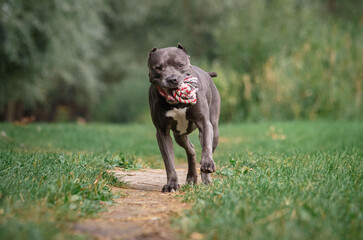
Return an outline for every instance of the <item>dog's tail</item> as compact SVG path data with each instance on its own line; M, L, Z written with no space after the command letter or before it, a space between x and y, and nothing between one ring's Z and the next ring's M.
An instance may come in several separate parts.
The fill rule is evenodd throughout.
M216 72L208 72L209 75L213 78L213 77L217 77L218 76Z

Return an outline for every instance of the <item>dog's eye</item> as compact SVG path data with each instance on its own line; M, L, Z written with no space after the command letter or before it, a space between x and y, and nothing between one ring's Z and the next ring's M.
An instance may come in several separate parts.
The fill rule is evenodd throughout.
M154 67L155 70L160 71L162 70L162 66L160 65L158 65Z
M180 63L178 65L180 68L184 67L184 64Z

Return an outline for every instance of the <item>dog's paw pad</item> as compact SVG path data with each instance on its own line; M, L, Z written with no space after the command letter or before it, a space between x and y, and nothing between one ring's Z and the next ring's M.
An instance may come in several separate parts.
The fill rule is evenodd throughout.
M206 173L211 173L215 172L215 165L213 161L212 163L202 164L201 167L200 171Z

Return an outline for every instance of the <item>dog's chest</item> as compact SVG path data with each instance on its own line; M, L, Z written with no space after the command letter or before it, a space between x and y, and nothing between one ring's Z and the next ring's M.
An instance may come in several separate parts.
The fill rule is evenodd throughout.
M169 117L173 118L176 122L176 130L179 131L179 134L183 134L187 133L188 126L189 122L186 118L186 112L187 108L186 107L184 108L173 108L173 109L166 112L166 116Z

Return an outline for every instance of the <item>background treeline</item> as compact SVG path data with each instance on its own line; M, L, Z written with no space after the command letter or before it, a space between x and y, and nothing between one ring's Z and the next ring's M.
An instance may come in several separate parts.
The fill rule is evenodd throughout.
M88 120L121 122L132 121L143 121L148 119L147 91L149 86L146 63L148 52L154 46L160 47L175 46L179 41L185 46L192 57L192 63L219 74L215 81L222 97L222 121L313 119L321 118L338 119L362 119L363 39L363 1L357 0L344 1L338 0L232 0L225 1L211 0L152 1L144 0L133 1L122 0L40 0L36 1L20 0L1 0L0 5L0 120L19 120L26 116L33 116L40 121L56 121L73 120L81 117Z

